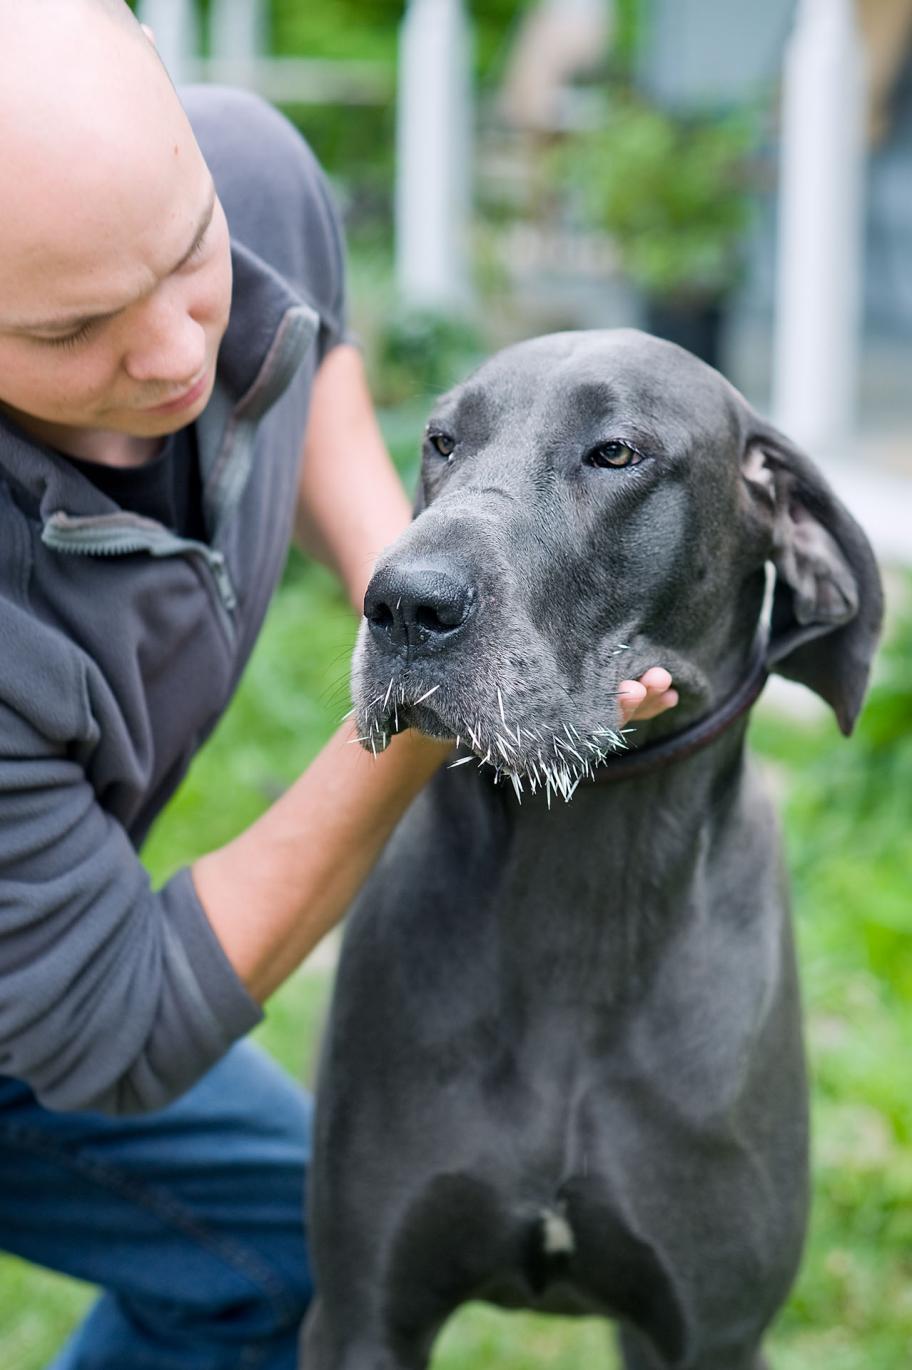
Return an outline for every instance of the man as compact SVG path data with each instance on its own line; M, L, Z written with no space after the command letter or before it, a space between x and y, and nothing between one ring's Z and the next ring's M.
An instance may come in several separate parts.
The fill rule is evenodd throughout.
M252 827L152 893L135 850L231 697L279 576L293 522L305 544L335 568L359 607L375 556L409 520L409 508L377 433L358 352L345 338L342 245L322 176L301 140L277 114L249 96L222 91L189 92L185 114L144 33L120 0L0 0L0 1245L107 1289L56 1365L70 1369L293 1367L297 1326L310 1294L301 1205L310 1111L305 1096L241 1038L261 1015L260 1005L341 917L403 810L446 755L447 747L407 732L377 761L351 745L344 726L298 782ZM675 702L668 675L657 668L629 687L628 712L648 716Z

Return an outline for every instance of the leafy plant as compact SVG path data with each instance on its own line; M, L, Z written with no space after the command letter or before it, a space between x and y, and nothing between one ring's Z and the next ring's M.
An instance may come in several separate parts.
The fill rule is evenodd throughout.
M468 320L427 309L415 309L399 306L387 314L378 330L369 355L372 392L381 405L397 404L419 396L431 397L455 384L481 358L483 347L478 331Z
M745 111L714 117L677 118L631 94L608 101L600 128L579 136L558 154L562 177L579 192L584 215L613 238L625 274L648 295L704 298L720 296L737 281L740 270L740 248L750 211L749 155L756 138L755 119Z

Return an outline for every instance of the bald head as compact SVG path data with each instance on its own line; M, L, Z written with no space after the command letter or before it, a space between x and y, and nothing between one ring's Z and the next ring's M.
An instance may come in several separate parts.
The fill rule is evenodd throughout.
M23 0L0 0L0 52L19 35L21 39L32 25L47 34L49 25L71 19L87 33L86 25L106 21L119 30L122 38L149 43L147 35L126 0Z
M24 0L0 0L0 110L5 116L0 133L22 131L22 105L18 105L19 120L13 119L14 103L25 91L30 93L28 107L40 106L56 94L58 102L74 91L80 76L107 76L101 87L115 89L119 62L125 61L131 74L144 66L149 80L166 76L154 46L125 0ZM69 108L71 117L80 113L79 108Z
M150 214L159 233L163 222L153 210L170 199L195 162L197 179L202 181L201 160L188 123L171 84L152 46L126 5L113 0L0 0L0 322L31 310L32 301L20 298L27 287L28 266L40 261L43 276L83 263L87 254L128 234L148 234Z
M36 412L34 383L43 354L32 343L52 343L84 318L124 317L180 272L213 214L213 183L180 102L151 42L123 0L0 0L0 358L13 361L0 376L0 402L15 405L7 377L30 373L24 412ZM138 370L161 373L161 389L173 392L175 383L164 361ZM225 273L223 268L219 312L224 315ZM181 372L191 369L178 362L170 370ZM62 353L55 362L59 381Z
M0 0L0 20L5 9L10 11L27 8L36 13L41 7L47 11L58 10L64 6L70 11L81 7L121 25L125 31L130 31L136 36L143 36L143 30L128 4L123 0L27 0L27 4L23 6L23 0Z

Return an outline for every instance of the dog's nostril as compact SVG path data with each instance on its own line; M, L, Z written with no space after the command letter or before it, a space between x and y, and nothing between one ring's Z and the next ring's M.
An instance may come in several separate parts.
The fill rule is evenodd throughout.
M438 633L445 632L459 626L465 617L465 605L420 605L416 607L414 616L416 624L427 632Z
M383 628L388 628L392 626L393 622L393 613L387 604L381 602L372 605L370 609L365 611L366 616L371 623Z

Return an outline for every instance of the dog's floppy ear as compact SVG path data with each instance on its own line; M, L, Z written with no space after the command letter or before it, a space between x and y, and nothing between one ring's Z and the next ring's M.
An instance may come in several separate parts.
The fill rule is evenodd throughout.
M767 523L771 539L769 555L777 574L771 617L768 665L776 671L813 689L833 708L843 734L850 734L860 709L881 624L883 604L880 577L868 538L838 499L812 461L773 428L758 422L747 446L742 468L751 508Z

